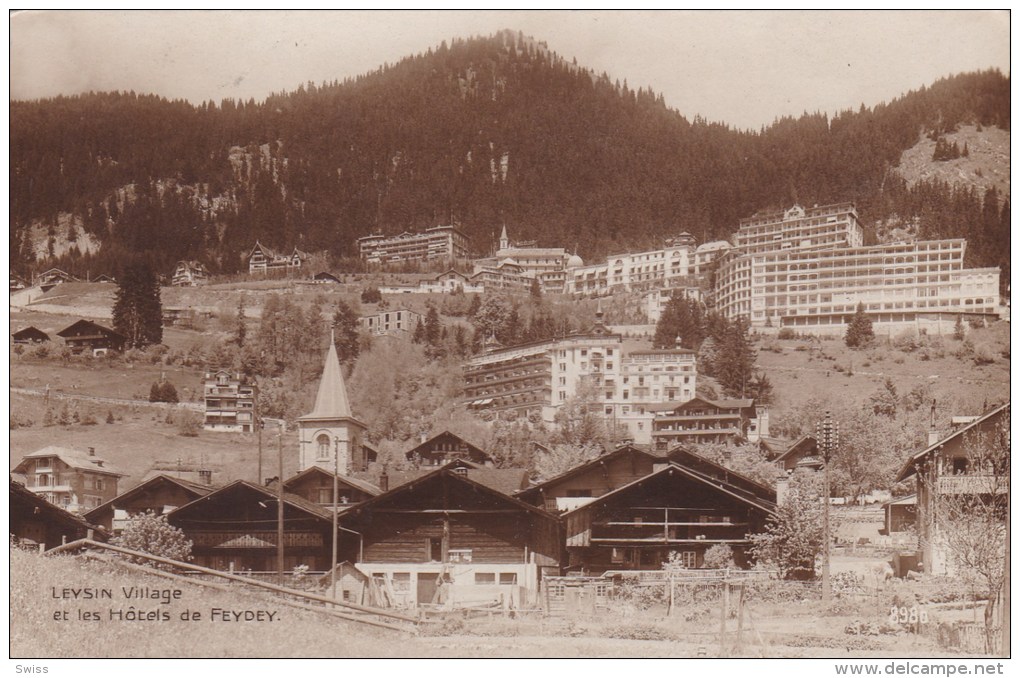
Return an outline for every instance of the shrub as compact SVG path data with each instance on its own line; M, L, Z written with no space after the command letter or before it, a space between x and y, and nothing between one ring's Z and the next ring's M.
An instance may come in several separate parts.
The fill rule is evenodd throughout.
M178 424L178 434L187 437L197 437L203 425L198 415L190 411L182 411Z
M80 424L85 425L95 425L98 423L96 418L90 410L87 410L80 418Z
M653 640L660 641L664 640L673 641L678 640L676 635L664 629L648 624L632 624L628 625L612 626L604 628L599 634L600 637L635 640Z
M50 349L47 343L40 343L31 350L31 356L37 358L43 359L47 358L50 354Z
M157 516L151 511L131 519L121 535L113 540L114 544L125 548L179 561L190 561L193 544L181 530L169 524L164 515ZM130 557L135 562L148 562L141 558ZM162 569L171 569L164 565Z
M157 402L176 403L180 401L176 389L170 381L154 382L150 389L149 402Z
M984 343L974 345L973 356L973 360L976 365L982 365L994 363L996 359L996 352L991 345Z
M112 410L108 410L108 412L106 418L106 423L109 424L113 424L115 421L114 416L112 412Z
M704 567L711 569L735 568L732 548L726 544L716 544L706 550L704 557Z
M796 334L794 330L788 327L784 327L779 330L777 335L778 339L785 340L794 339L796 338Z

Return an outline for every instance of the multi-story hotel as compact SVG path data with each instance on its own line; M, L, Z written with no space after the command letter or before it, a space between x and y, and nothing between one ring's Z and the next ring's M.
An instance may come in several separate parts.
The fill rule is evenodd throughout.
M569 294L584 295L602 295L614 290L647 289L655 287L668 286L681 279L686 278L692 274L696 248L694 237L687 233L682 234L667 241L666 246L662 249L608 256L605 263L573 267L568 272L565 291Z
M252 432L254 427L255 384L247 383L240 373L235 373L224 370L205 373L204 382L205 415L204 428L213 431Z
M893 329L898 326L939 330L953 326L958 315L995 317L999 300L999 272L997 268L963 269L963 260L966 243L963 239L945 240L817 250L790 250L743 256L732 253L721 261L716 277L715 303L717 308L728 318L748 317L752 327L790 327L799 331L841 333L858 305L862 304L874 323Z
M548 424L554 421L556 412L586 385L598 403L607 421L626 426L635 442L650 442L652 413L646 406L672 401L684 401L693 397L696 386L696 357L692 351L677 349L625 352L622 335L610 333L603 324L601 310L591 331L551 340L495 349L470 359L465 366L465 396L468 407L474 410L513 411L520 415L539 417Z
M360 257L370 263L384 264L420 260L434 260L467 258L470 246L468 237L454 225L430 227L422 233L414 233L404 232L395 236L387 236L380 234L369 235L358 239Z
M528 281L528 287L531 279L537 279L545 292L560 293L564 291L568 275L567 270L583 265L583 260L575 254L568 254L564 248L540 248L529 245L511 244L505 225L501 233L498 249L492 257L474 260L474 269L476 274L497 271L507 266L515 267L518 274Z
M840 334L860 303L876 325L890 331L903 327L937 332L951 327L959 315L991 318L997 314L999 273L997 268L963 269L966 242L962 239L908 242L865 246L854 206L845 203L808 209L796 206L784 212L760 215L741 221L740 229L734 236L735 246L719 259L715 275L714 306L728 318L746 317L755 329L789 327L802 332Z
M841 203L806 209L798 205L783 211L756 214L739 222L739 228L733 237L734 247L744 254L757 254L792 249L848 247L859 247L863 245L863 230L858 222L856 210L852 203Z

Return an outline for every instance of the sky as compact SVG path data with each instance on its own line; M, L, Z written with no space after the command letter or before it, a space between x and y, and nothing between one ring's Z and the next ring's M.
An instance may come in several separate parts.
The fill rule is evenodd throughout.
M689 118L696 116L742 128L757 128L783 116L819 111L828 113L877 104L955 73L995 67L1009 74L1009 12L1001 11L798 12L648 11L463 11L261 12L235 11L90 11L18 12L10 17L10 99L31 99L91 91L130 90L197 102L229 98L262 100L271 92L292 91L305 82L321 83L361 74L455 38L488 35L505 28L525 32L569 60L637 88L648 87L663 95L667 104Z

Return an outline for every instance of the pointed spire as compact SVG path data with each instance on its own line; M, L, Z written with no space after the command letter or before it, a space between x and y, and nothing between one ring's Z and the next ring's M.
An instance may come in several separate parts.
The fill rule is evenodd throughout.
M321 377L313 411L301 419L348 419L353 418L343 376L334 341L331 332L331 339L325 362L324 369Z

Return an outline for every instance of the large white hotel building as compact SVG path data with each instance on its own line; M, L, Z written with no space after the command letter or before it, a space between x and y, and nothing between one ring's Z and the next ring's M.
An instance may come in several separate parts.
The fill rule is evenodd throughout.
M921 241L865 246L854 205L847 203L807 209L797 206L783 212L758 215L741 221L732 249L720 257L715 277L714 306L728 318L747 317L754 329L790 327L799 332L816 334L841 333L860 303L879 329L912 328L939 331L954 324L958 316L995 318L999 301L999 268L963 269L965 239Z
M610 333L603 323L600 312L591 331L550 340L505 347L492 347L484 353L470 358L465 364L465 404L474 411L491 410L499 416L511 410L519 416L534 416L549 424L554 422L557 411L576 395L583 384L591 386L591 394L605 420L627 427L630 437L639 443L650 443L655 406L670 402L685 402L695 397L697 372L695 352L686 349L626 350L622 335Z

